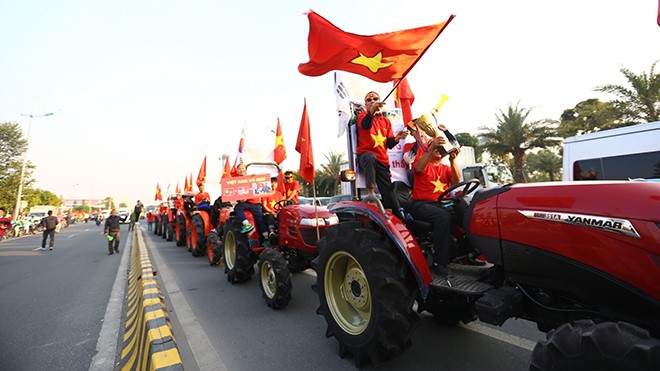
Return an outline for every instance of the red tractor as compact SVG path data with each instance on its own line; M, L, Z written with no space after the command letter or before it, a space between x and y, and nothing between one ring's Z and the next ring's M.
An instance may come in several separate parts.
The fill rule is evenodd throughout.
M316 241L324 236L327 228L338 223L337 217L325 208L311 205L294 205L289 201L283 200L278 203L277 207L280 211L275 221L275 232L268 239L268 244L264 245L266 241L259 230L252 214L249 210L245 211L247 219L256 228L248 234L241 233L242 224L233 214L230 209L224 209L222 214L225 220L223 224L222 252L228 281L232 283L239 283L250 280L255 271L253 265L258 264L259 272L260 288L268 306L274 309L286 308L290 300L292 288L291 273L299 272L311 267L311 261L317 257Z
M320 303L318 311L327 323L327 335L337 338L341 355L352 354L358 366L380 363L398 355L409 346L421 312L427 311L444 324L453 325L478 320L500 326L509 318L521 318L535 322L541 331L547 332L547 338L535 345L530 362L531 370L595 369L604 370L660 370L660 182L594 182L519 184L478 190L479 180L469 180L447 190L446 195L461 189L463 194L439 199L453 214L452 243L457 257L451 265L454 275L448 281L430 273L428 262L433 246L428 223L405 217L403 221L382 207L376 198L368 199L369 203L354 201L341 202L330 209L339 219L339 223L329 228L319 242L319 257L313 261L317 275L316 290ZM480 253L488 263L484 265L464 264Z

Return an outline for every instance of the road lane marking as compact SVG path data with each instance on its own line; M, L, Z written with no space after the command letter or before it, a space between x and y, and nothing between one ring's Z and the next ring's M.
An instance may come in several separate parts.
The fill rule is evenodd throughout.
M67 238L71 238L77 236L74 234L67 236Z
M115 366L115 360L117 353L117 341L119 334L121 322L123 299L128 277L127 273L129 259L132 248L132 238L128 238L124 246L120 263L112 289L99 336L96 346L96 353L93 358L88 371L100 371L113 370Z
M483 325L475 322L472 322L467 324L461 324L460 326L466 329L495 339L521 348L532 351L537 342L527 339L499 330L489 327ZM312 269L307 269L301 273L317 278L316 272Z
M200 371L212 370L217 371L227 371L226 366L206 335L193 311L192 310L164 261L156 248L152 248L147 239L143 239L145 244L151 255L158 269L158 274L161 278L164 290L168 295L183 331L196 363ZM139 228L138 233L144 232L144 228Z

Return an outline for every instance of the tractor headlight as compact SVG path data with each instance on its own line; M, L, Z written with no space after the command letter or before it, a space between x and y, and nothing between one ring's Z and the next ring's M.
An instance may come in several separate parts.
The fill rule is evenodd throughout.
M302 226L311 226L313 227L325 225L325 222L323 218L302 218L300 222L301 227Z
M337 216L333 216L325 219L325 224L328 225L335 225L339 223L339 220Z

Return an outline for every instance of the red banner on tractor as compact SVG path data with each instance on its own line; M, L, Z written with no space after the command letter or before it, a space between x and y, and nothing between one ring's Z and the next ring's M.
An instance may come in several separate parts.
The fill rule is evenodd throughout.
M258 175L251 175L239 177L223 178L221 179L222 191L222 201L227 202L270 196L275 192L271 187L270 174L260 174Z

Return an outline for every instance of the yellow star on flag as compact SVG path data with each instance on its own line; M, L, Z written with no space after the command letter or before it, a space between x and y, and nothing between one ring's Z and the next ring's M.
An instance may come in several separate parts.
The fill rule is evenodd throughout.
M380 130L379 131L378 129L377 134L371 134L372 139L373 137L374 143L374 148L379 147L379 146L385 148L385 140L388 139L384 136L382 134Z
M276 140L275 147L277 147L281 145L284 146L283 136L279 135L281 136L276 136Z
M372 73L377 73L379 69L388 67L393 64L393 62L385 63L381 63L382 57L382 52L378 52L377 54L372 57L367 57L361 53L359 53L359 57L355 58L356 59L351 60L352 63L362 65L368 68Z
M440 179L440 177L438 177L435 181L431 181L435 188L434 187L433 193L441 192L444 191L444 190L447 185L447 184L442 182Z

